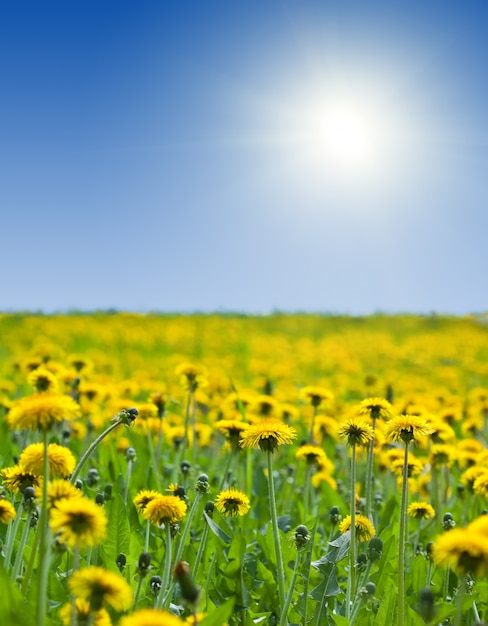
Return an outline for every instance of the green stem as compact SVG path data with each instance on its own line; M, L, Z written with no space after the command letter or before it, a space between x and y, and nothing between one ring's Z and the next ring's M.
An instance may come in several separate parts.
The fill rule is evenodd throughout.
M349 567L348 582L346 594L346 618L350 618L351 604L351 599L355 596L357 548L356 543L356 444L351 444L351 488L350 511L350 536L349 559Z
M145 552L149 552L150 532L150 524L151 524L149 520L147 520L146 530L145 535L145 546L144 550Z
M185 412L184 433L184 438L181 447L182 448L181 457L183 459L185 455L186 450L188 446L188 433L190 420L192 397L193 393L191 388L189 388L188 392Z
M325 584L324 589L320 603L319 609L316 622L316 626L322 626L323 622L322 619L324 608L326 604L325 602L327 595L326 595L329 584L332 574L336 568L335 563L330 563L330 571L327 580ZM304 625L306 625L306 615L304 621Z
M22 584L21 591L22 595L25 596L29 585L33 570L35 561L37 554L37 549L39 544L41 531L40 529L40 525L38 522L29 560L24 576Z
M287 616L293 595L296 583L297 576L301 563L302 556L302 552L298 552L292 577L282 612L280 621L279 626L286 626L288 623Z
M142 585L143 579L144 577L140 574L139 577L135 595L132 607L132 613L136 608L139 597Z
M311 475L311 466L307 463L305 467L304 486L304 491L303 495L304 503L304 508L303 517L304 523L307 523L310 497Z
M205 554L206 546L208 535L208 524L205 519L205 524L203 529L199 547L197 553L194 564L194 577L197 581L200 566Z
M313 414L311 425L310 427L309 438L310 443L314 443L314 435L313 435L316 418L318 411L318 407L314 405L313 408L314 409Z
M317 517L314 524L307 547L307 555L305 561L305 575L303 595L304 601L303 608L304 620L304 624L307 624L308 594L310 579L310 572L311 568L312 554L315 538L316 531L318 523L318 517Z
M402 475L402 489L400 513L399 542L398 571L398 626L405 626L405 550L407 526L407 516L408 486L408 440L405 444L404 459Z
M27 542L28 537L31 526L32 514L32 505L28 505L27 513L23 530L14 565L11 577L13 581L16 581L19 574L23 556L24 548Z
M461 626L463 619L463 604L464 598L466 591L466 576L464 573L460 578L460 585L457 593L456 600L456 612L454 621L452 626Z
M13 550L18 531L19 526L21 519L21 508L24 506L21 503L18 508L16 516L13 522L9 527L7 533L8 531L6 542L7 547L4 559L5 568L7 572L10 570Z
M48 540L48 534L49 530L48 523L48 507L47 509L48 497L49 466L48 447L48 433L44 429L43 434L44 453L43 462L43 477L42 500L39 523L40 536L39 559L39 570L40 574L39 579L37 601L37 626L44 626L47 613L47 593L50 557L50 548Z
M269 503L271 518L274 543L277 572L279 597L279 605L278 616L284 603L285 595L284 569L277 518L276 507L276 502L274 485L272 452L268 449L267 453L268 467L268 481Z
M172 554L172 545L171 526L168 521L165 525L165 531L166 535L165 542L165 555L161 589L158 596L157 607L160 608L163 604L163 600L166 600L166 594L169 598L169 584L171 572Z
M127 504L129 488L130 479L132 471L133 465L133 461L132 459L128 459L126 476L124 488L124 496L123 494L124 503Z
M375 439L374 434L375 430L376 418L373 414L372 419L373 436L369 443L367 457L367 461L365 483L365 499L366 503L365 508L365 515L369 518L371 514L372 508L372 484L373 476L374 454L374 449Z
M180 539L174 562L177 563L181 560L185 546L186 540L190 531L193 518L195 513L197 509L202 496L201 492L197 491L193 502L189 512L186 518L183 533Z
M82 456L77 465L70 479L70 483L74 484L84 465L93 452L103 439L118 426L124 422L120 419L112 424L103 432L96 438Z
M227 481L228 476L230 467L232 461L235 456L236 451L233 446L228 454L225 465L218 488L218 492L222 491Z

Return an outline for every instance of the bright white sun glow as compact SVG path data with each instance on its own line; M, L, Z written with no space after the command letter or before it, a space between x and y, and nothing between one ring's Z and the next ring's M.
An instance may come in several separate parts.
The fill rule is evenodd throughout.
M337 160L341 165L354 167L359 166L367 166L376 155L376 151L380 138L377 132L375 137L375 124L358 106L354 107L346 104L341 104L331 108L324 113L323 120L319 120L319 130L317 141L322 142L331 160Z

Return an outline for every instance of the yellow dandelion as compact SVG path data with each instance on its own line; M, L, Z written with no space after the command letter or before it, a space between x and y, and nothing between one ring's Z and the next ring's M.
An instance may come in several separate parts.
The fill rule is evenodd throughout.
M326 465L328 460L324 450L319 446L315 444L304 444L298 448L295 454L295 457L300 460L305 460L307 464L315 467Z
M165 610L146 608L134 612L130 615L124 616L120 621L119 626L180 626L186 623L171 613Z
M369 541L376 533L373 523L367 517L357 513L355 517L356 536L359 542L364 542ZM351 516L347 515L341 522L339 525L339 531L343 534L347 533L351 527Z
M13 505L7 500L3 498L0 498L0 522L7 525L11 521L16 518L16 511Z
M450 530L437 538L434 544L434 559L437 564L445 566L450 566L456 573L467 574L473 574L480 577L488 572L488 543L486 534L482 532L477 532L469 527Z
M92 626L111 626L112 623L110 617L105 607L93 612L88 601L80 598L76 598L75 605L76 623L80 625L89 624ZM59 611L59 615L63 626L71 626L72 622L72 603L66 603Z
M412 502L407 509L407 514L415 519L429 519L434 517L435 513L434 509L430 504L422 502Z
M488 475L488 468L481 466L477 465L473 465L466 470L462 473L460 479L461 483L466 486L472 493L476 479L483 475Z
M359 406L358 411L358 415L366 415L374 419L382 418L383 419L387 419L391 417L393 409L392 405L385 399L377 397L370 397L362 401Z
M30 487L39 488L41 484L41 478L29 472L19 465L5 468L0 471L0 475L2 476L5 487L12 493L23 493L26 487Z
M162 495L159 491L143 489L134 497L133 502L139 512L143 513L146 507L153 499Z
M81 498L83 497L82 492L67 480L61 479L56 479L48 482L48 508L51 509L56 507L61 500L71 500Z
M408 443L420 436L432 434L434 430L428 423L426 419L420 416L407 414L405 415L400 415L391 419L386 425L385 432L386 441L403 441L404 443Z
M74 572L69 580L68 584L71 594L88 602L92 611L99 611L105 604L110 606L116 611L121 612L129 608L132 602L132 594L131 589L124 577L98 566L89 566Z
M457 458L457 453L456 449L453 445L445 444L434 444L431 448L429 458L431 465L436 468L444 466L451 467Z
M348 445L366 446L374 437L374 429L364 420L356 417L347 420L339 426L337 431L340 437L347 440Z
M479 474L473 483L473 491L476 495L480 495L484 497L484 498L488 498L488 468L484 472Z
M325 482L335 491L337 490L337 483L333 477L329 473L326 469L325 471L320 471L316 473L311 477L311 481L314 488L319 488L322 483Z
M45 392L41 392L21 399L14 404L8 414L6 419L10 429L30 429L48 430L55 424L65 421L72 421L81 416L81 411L79 405L69 396Z
M322 441L325 439L330 438L336 441L338 440L337 427L337 420L330 416L324 415L317 415L315 420L314 427L314 439L317 441Z
M215 422L215 428L221 432L226 438L233 448L238 448L239 441L241 437L242 432L246 430L249 426L249 424L238 419L223 419Z
M48 445L47 451L48 453L49 473L51 477L61 477L65 478L71 475L76 465L76 459L68 448L53 443ZM30 445L24 449L19 458L19 465L25 469L29 473L40 476L43 475L44 451L44 443L36 443Z
M185 516L187 509L187 504L183 500L176 496L172 495L159 495L147 503L142 513L145 519L156 525L159 525L178 522Z
M52 393L58 391L58 382L55 376L51 371L44 367L41 366L30 372L27 378L29 384L35 388L37 392L43 392L48 391Z
M50 525L54 534L59 533L59 538L61 542L66 544L71 547L77 546L81 548L97 545L106 538L107 530L107 525L108 521L103 509L94 502L84 497L60 500L55 507L51 509L50 518Z
M267 420L258 422L249 426L242 434L240 444L241 448L252 448L258 446L263 451L268 451L273 452L278 446L291 443L296 438L297 434L295 429L277 420Z
M409 454L407 462L407 477L411 477L420 475L424 468L424 463L420 460L411 454ZM394 458L391 463L390 468L393 474L397 476L403 476L403 470L404 460L399 458Z
M248 496L237 489L231 488L220 492L215 500L215 506L220 513L227 516L241 516L247 514L250 509L250 502Z
M300 398L305 400L309 402L312 406L317 407L324 403L334 400L333 394L328 390L323 387L319 386L306 386L300 390L299 394Z

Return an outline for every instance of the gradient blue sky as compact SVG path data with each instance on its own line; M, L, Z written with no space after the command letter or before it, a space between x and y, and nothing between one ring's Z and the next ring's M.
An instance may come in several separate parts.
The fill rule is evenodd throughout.
M103 0L23 1L0 3L0 202L2 218L0 310L51 310L116 308L125 310L200 311L229 310L266 313L276 309L364 314L374 312L444 312L458 314L487 311L488 205L488 2L415 0L408 2L349 0L189 1L183 2ZM333 102L354 111L370 134L365 160L352 162L325 143L321 115Z

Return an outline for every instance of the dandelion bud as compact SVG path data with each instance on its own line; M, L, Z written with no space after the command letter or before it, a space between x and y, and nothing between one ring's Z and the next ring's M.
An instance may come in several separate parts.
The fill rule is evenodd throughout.
M295 531L295 541L297 549L300 549L304 547L308 541L309 541L310 537L308 529L305 525L299 525Z
M367 582L364 586L365 590L366 588L367 594L371 597L373 597L376 591L376 585L372 582Z
M35 489L31 486L29 486L24 489L23 494L24 500L24 504L27 505L31 504L35 499Z
M132 447L128 447L130 448L127 448L125 455L127 461L135 461L136 459L136 450Z
M142 577L146 576L150 567L151 559L151 555L147 552L142 552L139 557L138 566L138 572L141 577Z
M191 604L195 604L197 602L200 592L199 588L195 584L191 575L189 567L187 563L180 560L175 566L173 573L175 578L180 586L182 598Z
M99 482L100 478L99 472L95 469L93 468L88 471L86 478L86 483L89 487L93 487Z
M155 597L159 594L162 584L162 580L160 576L152 576L150 580L150 586L151 592Z
M426 586L419 591L418 595L417 610L420 615L426 623L430 623L435 617L434 595L431 589Z
M456 526L456 523L451 513L450 514L449 512L444 514L443 519L442 526L443 524L443 529L446 531L450 530Z
M138 410L135 408L130 408L128 409L124 409L115 416L112 421L118 421L130 427L138 415Z
M74 485L76 488L77 489L81 491L83 487L83 482L82 480L78 478L75 482Z
M364 553L362 553L358 555L356 565L356 569L360 572L364 572L367 566L367 555Z
M213 518L214 508L215 510L215 505L213 501L208 501L205 505L204 510L207 515L211 518Z
M380 493L376 493L374 496L374 506L375 510L380 510L383 504L383 495Z
M339 510L338 506L334 506L330 509L329 514L329 518L332 525L333 526L337 525L341 519L340 511Z
M127 561L126 556L124 553L119 553L117 557L116 558L116 564L118 568L121 573L124 571L126 564Z
M184 460L181 464L181 472L185 475L187 475L189 472L191 468L191 465L189 461Z
M373 562L381 558L382 554L383 545L383 541L378 537L373 537L369 542L367 550L367 556L370 561Z
M97 493L95 497L95 503L100 506L103 506L105 501L104 494L102 493Z
M106 484L104 490L103 494L104 496L104 501L108 501L108 500L112 499L112 491L113 487L112 484Z
M209 480L208 475L204 474L201 474L197 480L195 487L196 491L200 493L208 493L210 488L209 485Z

